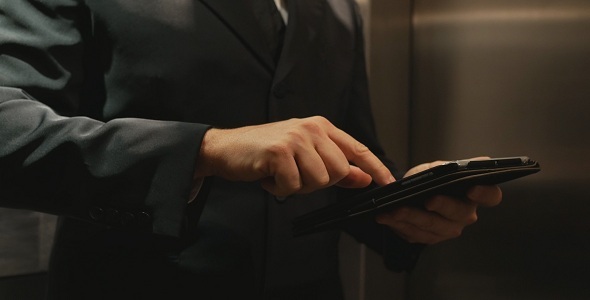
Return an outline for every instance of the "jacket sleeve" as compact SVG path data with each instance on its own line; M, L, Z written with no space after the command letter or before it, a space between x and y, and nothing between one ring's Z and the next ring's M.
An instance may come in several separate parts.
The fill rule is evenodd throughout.
M362 21L357 7L354 12L354 18L356 22L356 57L354 73L356 77L353 81L351 88L351 99L348 109L344 130L371 149L393 173L396 178L401 178L404 174L398 170L393 162L387 158L377 138L371 107L365 61L364 42L362 27ZM410 244L395 234L390 229L371 220L360 220L347 225L345 230L358 240L379 253L383 255L385 265L390 269L396 271L409 271L414 267L424 246L420 244ZM351 197L355 191L340 189L340 198Z
M87 74L85 36L90 29L90 13L76 0L37 1L12 0L0 2L0 206L26 209L67 216L111 226L140 227L155 233L176 236L180 233L189 194L195 162L207 125L140 119L116 119L106 122L83 116L80 112L81 104L87 100L81 91Z

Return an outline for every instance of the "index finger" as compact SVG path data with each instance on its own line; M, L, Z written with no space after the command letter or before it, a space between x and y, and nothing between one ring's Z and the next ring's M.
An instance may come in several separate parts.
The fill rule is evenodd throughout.
M467 197L472 201L480 205L488 207L492 207L498 205L502 200L502 190L496 185L484 186L486 185L478 185L470 188L467 192Z
M385 185L395 181L395 179L388 168L370 151L370 149L343 131L335 127L333 127L328 133L330 138L342 151L347 159L372 177L375 182L380 185Z

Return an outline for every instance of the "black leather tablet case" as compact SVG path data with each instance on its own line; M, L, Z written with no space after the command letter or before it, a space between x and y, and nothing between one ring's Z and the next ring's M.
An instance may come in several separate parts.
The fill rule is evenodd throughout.
M296 218L293 222L293 232L296 236L314 232L321 230L338 228L341 224L354 218L365 217L371 217L380 212L390 210L403 205L422 206L424 200L436 194L462 196L468 188L474 185L483 185L498 184L532 174L540 171L539 163L525 156L519 157L496 158L481 160L460 160L446 163L404 178L388 185L376 188L329 206L311 212Z

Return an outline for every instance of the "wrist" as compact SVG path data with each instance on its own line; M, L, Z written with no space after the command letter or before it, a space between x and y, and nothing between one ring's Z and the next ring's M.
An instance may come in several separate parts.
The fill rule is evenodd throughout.
M219 129L211 128L205 132L202 140L201 145L196 162L195 171L193 177L194 180L201 180L206 177L214 175L214 156L215 151L214 150L218 135Z

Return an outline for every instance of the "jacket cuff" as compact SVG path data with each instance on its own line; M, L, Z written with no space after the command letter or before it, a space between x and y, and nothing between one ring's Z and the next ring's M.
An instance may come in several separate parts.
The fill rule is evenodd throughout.
M195 165L204 133L210 127L206 125L194 124L179 124L176 134L187 137L187 141L185 145L177 145L172 152L165 157L158 166L149 192L146 198L145 204L152 209L153 217L153 221L152 225L154 233L178 237L180 236L184 229L188 202L193 183L192 179ZM205 199L195 199L195 201L205 201ZM191 212L200 215L200 212ZM179 178L173 180L170 178ZM203 206L201 202L199 207Z

